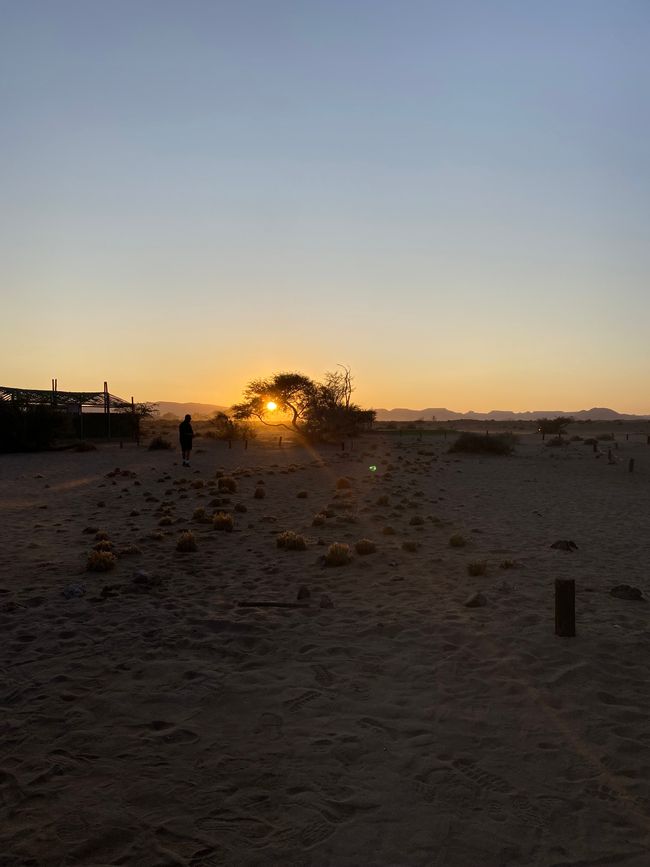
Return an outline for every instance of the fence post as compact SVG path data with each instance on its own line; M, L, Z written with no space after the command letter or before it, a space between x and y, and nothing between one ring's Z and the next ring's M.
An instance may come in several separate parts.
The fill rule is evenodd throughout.
M559 578L555 580L555 634L562 637L575 637L575 583L574 579L565 579Z

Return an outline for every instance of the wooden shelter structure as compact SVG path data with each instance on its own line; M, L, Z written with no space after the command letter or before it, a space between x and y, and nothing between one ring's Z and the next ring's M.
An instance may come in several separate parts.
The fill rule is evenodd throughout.
M50 390L28 389L0 386L0 404L24 411L40 407L63 413L68 416L75 434L78 438L90 437L132 436L138 437L136 410L133 397L128 401L109 393L107 381L102 391L90 392L59 391L57 379L52 379L52 386Z

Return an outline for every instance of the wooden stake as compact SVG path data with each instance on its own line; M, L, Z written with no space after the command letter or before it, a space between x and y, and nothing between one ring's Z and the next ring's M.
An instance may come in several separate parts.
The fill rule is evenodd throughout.
M634 470L635 459L631 458L630 458L628 466L628 470L631 474Z
M575 628L575 583L574 579L565 579L559 578L555 580L555 634L562 637L574 637L576 633Z

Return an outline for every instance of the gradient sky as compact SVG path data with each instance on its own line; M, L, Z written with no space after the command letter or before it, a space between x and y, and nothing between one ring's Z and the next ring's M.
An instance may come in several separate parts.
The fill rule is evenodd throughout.
M230 0L101 0L0 0L0 255L1 307L0 385L49 388L52 376L67 390L100 389L105 378L114 394L141 399L234 403L248 379L281 370L299 370L315 377L343 362L353 367L359 402L369 406L447 406L455 410L615 408L621 411L650 413L650 51L650 4L645 0L475 0Z

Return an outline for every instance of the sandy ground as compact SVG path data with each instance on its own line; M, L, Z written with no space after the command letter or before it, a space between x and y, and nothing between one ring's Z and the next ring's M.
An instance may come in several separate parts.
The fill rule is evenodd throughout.
M581 443L553 450L529 437L510 459L447 455L444 440L370 436L347 452L253 443L249 449L200 440L190 470L181 468L178 453L105 445L95 452L0 456L0 865L336 865L435 865L439 867L500 867L504 865L615 865L645 867L650 863L650 694L648 672L650 604L610 597L609 588L627 582L649 595L650 446L622 440L611 464ZM554 636L554 578L576 578L578 635L573 639ZM324 567L320 559L332 541L353 544L364 537L375 542L378 550L341 567ZM97 530L106 532L120 558L110 573L85 571ZM234 515L231 534L192 519L198 507ZM286 529L305 535L307 551L280 550L275 536ZM196 552L176 552L176 541L185 528L196 534ZM215 472L235 478L236 493L218 494ZM295 603L303 586L302 607L245 607L241 603ZM62 591L71 584L85 584L85 596L66 598ZM487 560L487 573L470 577L467 564ZM478 590L488 603L471 609L463 603ZM551 549L557 539L575 540L577 551ZM464 547L449 546L454 532L467 539ZM328 509L324 524L313 526L313 516ZM262 480L266 498L253 496Z

